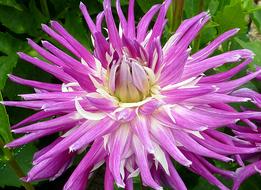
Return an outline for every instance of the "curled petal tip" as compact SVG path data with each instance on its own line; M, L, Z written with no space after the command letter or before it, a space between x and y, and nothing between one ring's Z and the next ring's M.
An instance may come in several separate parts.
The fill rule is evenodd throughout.
M49 27L45 24L41 24L41 28L44 30Z
M26 38L29 44L31 44L29 43L33 41L30 39L30 38Z
M46 45L50 43L49 42L45 40L41 40L42 45Z
M51 20L50 22L51 26L54 26L59 24L59 22L54 20Z
M25 54L22 52L17 52L17 55L20 57Z
M81 1L80 2L79 6L80 8L81 9L86 7L84 3Z

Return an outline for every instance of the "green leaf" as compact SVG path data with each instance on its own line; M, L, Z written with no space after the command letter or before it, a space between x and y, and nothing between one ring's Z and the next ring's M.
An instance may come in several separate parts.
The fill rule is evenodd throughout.
M3 140L3 142L5 142L6 143L11 141L12 137L10 132L9 119L8 115L7 114L6 110L4 106L0 104L0 135ZM0 91L0 101L3 101L2 95Z
M238 39L240 38L235 38L236 42L238 42L241 47L244 48L252 50L255 54L256 54L254 58L253 63L254 64L261 66L261 51L260 53L261 47L261 42L259 41L246 42L242 40Z
M87 25L83 19L81 13L77 10L71 10L70 12L69 10L65 16L65 23L64 25L65 27L71 35L75 37L78 41L87 47L90 48L91 46L90 41L91 43L90 35L87 35Z
M258 31L261 32L261 11L258 11L254 12L252 17L254 22L256 26Z
M14 55L6 56L1 56L0 59L0 90L4 88L7 77L7 74L11 73L16 64L17 60L17 56L15 53Z
M0 52L1 52L6 55L2 56L0 56L0 90L2 90L5 84L6 78L7 78L7 74L11 73L12 70L16 64L18 57L16 54L16 51L23 48L25 44L24 42L17 39L11 36L10 34L6 33L1 33L0 31Z
M0 22L6 27L13 31L13 32L21 34L22 33L32 33L33 28L35 27L33 22L32 15L31 16L28 12L22 11L20 11L11 7L4 6L0 6Z
M230 29L236 28L240 28L240 33L246 33L248 23L245 18L246 16L246 14L243 9L241 4L240 0L237 0L237 3L233 3L225 6L223 10L219 10L214 18L214 21L219 24L218 31L219 29L219 33L222 33Z
M26 7L21 11L11 7L0 5L0 21L2 25L6 27L12 31L18 34L21 34L26 33L33 36L39 36L40 23L44 20L42 15L40 15L40 13L35 4L33 0L29 4L29 8Z
M130 1L126 0L121 0L120 2L122 6L127 5L128 5L128 2ZM115 4L116 0L112 0L111 5L114 6L115 6L116 2ZM103 3L104 0L98 0L98 2ZM152 0L152 1L153 1L154 0Z
M24 42L16 38L15 38L8 33L6 33L0 32L0 52L4 53L8 55L15 52L15 51L24 47Z
M16 9L21 11L23 9L21 5L19 4L14 0L0 0L0 5L3 5L15 8Z
M24 172L27 173L32 166L32 160L34 152L38 151L37 150L35 146L31 144L28 144L14 151L14 155L16 160L19 164ZM21 183L12 169L6 162L1 161L0 164L0 187L4 188L5 186L9 186L20 187L21 185Z
M255 174L257 175L254 175L249 178L243 183L242 184L240 188L238 189L241 190L250 190L248 189L255 190L260 190L261 185L260 174Z
M136 1L137 3L140 7L144 13L148 11L153 5L158 4L160 4L164 1L160 0L138 0Z

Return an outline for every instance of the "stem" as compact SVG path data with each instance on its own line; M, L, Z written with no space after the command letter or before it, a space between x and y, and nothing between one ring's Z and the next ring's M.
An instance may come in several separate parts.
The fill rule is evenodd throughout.
M174 3L172 2L169 8L167 15L168 20L169 28L168 27L170 34L173 30L173 26L174 28L173 23L174 25L174 21L173 18L174 20L173 14L174 16Z
M45 0L40 0L40 3L42 11L45 15L46 16L49 18L50 18L49 9L48 8L47 1Z
M194 42L193 52L197 52L199 50L200 46L200 40L201 34L199 33L195 39ZM198 9L198 13L202 12L204 8L204 0L200 0L199 3Z
M13 170L19 179L20 178L25 176L25 175L23 171L15 159L15 158L12 151L4 147L5 144L9 142L13 139L12 135L10 132L10 128L8 131L9 125L10 127L9 119L6 112L5 106L1 106L3 107L3 110L2 110L6 116L6 120L1 120L1 122L5 122L6 124L6 129L5 127L6 133L3 135L6 137L0 136L0 148L2 151L4 155L4 157L6 161ZM22 184L26 190L34 190L34 187L29 183L21 181ZM0 93L0 101L2 101L3 100L1 90ZM0 127L4 127L2 126L0 126Z
M2 140L0 140L0 145L2 150L4 154L4 156L6 160L9 165L13 170L19 179L20 178L21 178L25 176L24 172L23 171L15 159L12 152L9 149L5 148L4 149L4 144ZM34 187L29 183L21 181L22 184L26 190L34 190Z
M182 0L174 0L174 2L172 3L174 7L173 16L173 22L172 26L171 31L176 31L179 25L180 25L183 18L183 15L184 3L186 1Z

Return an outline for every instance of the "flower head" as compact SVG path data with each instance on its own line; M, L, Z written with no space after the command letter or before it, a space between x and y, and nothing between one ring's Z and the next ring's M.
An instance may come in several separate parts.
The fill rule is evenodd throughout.
M210 57L213 52L226 40L237 33L238 29L233 29L221 35L206 47L192 55L189 46L198 33L210 17L209 12L203 12L190 19L184 21L175 33L162 48L160 39L166 22L165 15L172 0L166 0L162 5L155 5L144 15L136 27L134 17L134 0L130 0L127 19L122 11L119 0L115 1L120 23L118 27L113 18L110 0L104 0L104 11L97 15L96 23L92 21L84 4L80 3L80 8L92 35L93 40L94 52L90 52L74 38L56 21L52 21L50 26L42 25L43 30L67 49L72 55L67 54L47 41L42 41L42 47L29 39L29 43L46 61L35 58L20 52L20 57L51 74L62 82L58 84L53 84L23 79L13 75L9 75L10 79L20 84L36 88L35 94L22 94L23 101L4 101L4 105L23 107L39 111L12 127L14 133L26 133L26 135L9 143L7 147L16 147L30 142L51 134L59 132L60 137L48 146L35 154L32 169L24 180L31 181L47 178L54 179L63 173L69 166L75 156L86 150L85 155L65 185L63 189L83 189L87 186L88 177L105 162L106 167L104 189L113 189L114 182L120 187L132 189L132 178L140 174L143 185L156 189L161 189L165 185L178 189L187 189L173 165L175 161L207 179L211 183L222 189L227 189L212 173L216 173L229 177L233 177L233 172L222 170L209 163L206 158L212 158L226 162L233 161L234 155L244 153L252 153L259 151L257 147L246 148L237 146L232 137L215 129L235 123L240 119L247 119L255 117L260 117L261 113L257 111L248 111L238 112L227 104L235 102L255 101L254 97L240 97L233 93L236 88L254 78L260 74L260 70L235 80L229 80L245 66L252 61L253 53L245 49L232 51ZM237 66L225 72L209 76L203 75L205 71L229 63L240 62ZM103 19L107 23L107 36L103 35L102 26ZM157 18L152 29L148 28L155 14ZM40 122L35 121L46 119Z

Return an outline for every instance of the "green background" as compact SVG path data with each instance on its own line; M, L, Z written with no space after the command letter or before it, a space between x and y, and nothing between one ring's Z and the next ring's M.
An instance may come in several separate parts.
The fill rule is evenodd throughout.
M36 52L30 48L27 44L26 38L30 38L39 43L43 39L49 40L56 44L53 40L48 37L41 29L41 23L47 23L51 20L57 20L65 26L71 34L89 49L92 50L90 35L79 9L79 0L0 0L0 89L4 100L20 100L18 94L32 93L32 89L15 84L7 80L7 74L10 73L29 79L34 79L47 82L55 82L56 80L49 75L30 64L18 59L16 52L21 51L33 56L38 56ZM215 54L221 53L225 51L233 49L246 48L251 49L256 55L254 61L248 66L247 70L254 70L256 65L260 66L261 62L261 14L260 7L255 4L254 0L185 0L185 4L183 12L183 19L189 18L203 10L209 10L212 16L211 20L200 33L199 37L191 44L194 52L203 47L212 40L225 31L232 28L240 28L238 35L222 45ZM0 139L4 144L17 136L11 137L9 130L9 125L13 125L34 112L17 108L7 108L7 113L4 107L0 106ZM27 172L31 166L31 162L33 154L36 150L46 145L53 140L56 136L50 136L34 143L15 149L12 153L24 172ZM19 180L9 165L3 149L2 148L0 160L0 189L23 189ZM217 189L202 178L190 172L181 166L176 167L187 185L188 189L197 190L202 190ZM54 181L44 181L33 183L36 189L44 189L57 190L62 189L63 185L75 166L72 166L63 176ZM141 17L153 4L163 2L160 0L137 0L135 7L136 22L141 18ZM90 13L93 18L102 10L102 0L82 0L88 7ZM241 190L249 189L254 190L261 189L261 178L258 174L249 179L241 186ZM103 167L90 180L90 189L103 189ZM170 22L167 26L162 40L166 41L173 33L174 22L170 11L168 15ZM260 86L257 81L252 81L245 86L260 92ZM225 165L218 162L214 162L218 166L233 169L237 166L230 164ZM225 71L232 66L226 65L210 72L214 72ZM140 180L135 178L135 189L141 189ZM128 2L127 0L122 0L123 9L126 14ZM243 70L236 77L244 75L247 71ZM232 182L223 180L226 185L230 186Z

